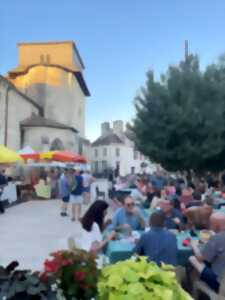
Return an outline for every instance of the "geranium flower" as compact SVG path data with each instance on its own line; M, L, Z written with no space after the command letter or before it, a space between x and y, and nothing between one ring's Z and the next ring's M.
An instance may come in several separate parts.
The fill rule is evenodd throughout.
M74 277L75 281L83 281L84 280L86 275L85 272L81 271L75 271L74 273Z
M54 273L58 271L60 267L59 265L55 260L51 261L50 260L46 260L44 264L45 270L46 272L50 273Z

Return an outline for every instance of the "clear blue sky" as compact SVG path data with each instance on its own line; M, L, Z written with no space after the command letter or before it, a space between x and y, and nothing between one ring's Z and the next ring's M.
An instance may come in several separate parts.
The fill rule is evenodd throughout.
M130 120L134 114L133 99L141 85L145 83L145 72L151 68L158 74L166 70L169 64L176 64L184 55L184 40L188 38L191 51L199 54L203 66L215 60L221 53L225 52L225 0L66 0L62 1L56 0L10 0L1 2L0 19L0 73L4 74L18 63L16 43L24 41L75 40L86 66L85 77L92 95L87 101L86 134L92 140L99 135L100 122L117 119Z

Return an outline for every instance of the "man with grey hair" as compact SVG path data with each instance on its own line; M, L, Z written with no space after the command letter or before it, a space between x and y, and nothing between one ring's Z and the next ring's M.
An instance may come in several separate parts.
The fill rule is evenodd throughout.
M213 289L218 292L220 286L220 282L225 272L225 214L221 212L216 212L211 215L210 220L210 227L215 233L201 250L199 248L195 241L192 241L192 245L194 256L191 256L189 260L193 267L197 270L200 275L200 279L205 282Z

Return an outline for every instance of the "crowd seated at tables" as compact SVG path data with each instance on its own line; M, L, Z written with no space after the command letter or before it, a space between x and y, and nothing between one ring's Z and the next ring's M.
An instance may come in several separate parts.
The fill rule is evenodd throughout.
M139 237L135 239L135 246L132 252L140 255L144 255L148 257L150 261L154 261L158 264L165 263L176 265L178 248L176 235L183 232L188 232L192 239L183 240L183 247L193 248L193 255L190 259L191 263L199 272L199 277L215 290L218 291L220 281L225 271L225 210L220 208L225 204L225 174L223 179L214 178L209 172L205 178L199 178L193 174L165 174L161 172L154 173L156 174L139 176L131 175L126 178L117 178L114 187L114 192L110 192L111 200L108 205L117 203L110 225L104 226L104 218L108 206L95 202L89 209L81 222L84 233L84 237L83 242L88 241L88 245L83 247L87 250L104 251L108 244L121 238L119 233L129 236L133 233L140 232ZM199 240L201 233L205 230L211 230L207 241L198 248L202 250L197 251L197 247L193 240ZM98 214L96 210L96 205L102 205L104 213Z

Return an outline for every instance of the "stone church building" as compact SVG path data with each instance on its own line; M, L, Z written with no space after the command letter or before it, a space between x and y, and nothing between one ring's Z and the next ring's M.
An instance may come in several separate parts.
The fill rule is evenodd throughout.
M17 67L9 71L6 77L0 76L0 143L16 150L28 145L38 151L65 149L80 153L86 154L89 143L85 138L85 115L86 97L91 95L90 94L83 75L84 65L79 53L74 42L70 41L63 42L25 43L18 44L19 52L19 63Z

